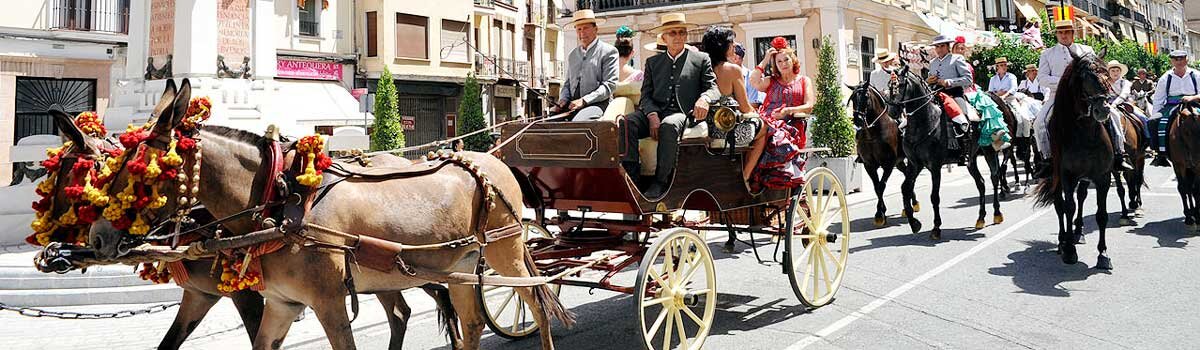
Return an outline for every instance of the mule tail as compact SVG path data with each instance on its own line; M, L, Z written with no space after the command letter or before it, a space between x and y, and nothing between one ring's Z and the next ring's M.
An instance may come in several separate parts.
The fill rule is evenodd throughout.
M428 284L422 287L430 296L434 298L437 305L438 317L438 321L440 325L440 330L448 339L453 345L458 337L458 326L459 318L457 312L452 303L449 291L444 285L438 284Z
M535 301L544 311L548 317L557 319L569 328L575 324L576 320L574 313L568 310L562 303L557 293L552 290L548 284L544 284L535 287L531 287L534 295ZM531 276L539 276L540 274L536 266L535 261L529 251L525 249L524 256L525 264ZM549 327L549 325L541 325L544 327Z

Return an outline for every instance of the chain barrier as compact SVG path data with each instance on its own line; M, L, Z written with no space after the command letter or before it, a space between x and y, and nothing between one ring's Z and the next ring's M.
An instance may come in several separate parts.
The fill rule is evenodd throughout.
M116 319L158 313L180 305L180 301L171 303L161 304L139 309L125 310L113 312L97 313L62 311L53 311L29 307L18 307L0 303L0 310L14 312L22 316L39 318L43 317L72 320L83 319Z

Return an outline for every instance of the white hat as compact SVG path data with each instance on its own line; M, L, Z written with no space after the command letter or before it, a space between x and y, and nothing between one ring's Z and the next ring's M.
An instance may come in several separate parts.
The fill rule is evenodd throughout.
M875 59L874 57L873 62L886 62L894 60L898 58L896 54L891 52L887 49L880 49L876 51Z
M605 20L601 18L597 18L593 10L589 9L585 9L574 12L572 21L566 24L569 27L573 27L579 24L588 23L592 23L598 25L603 24Z
M1121 76L1125 76L1128 72L1128 66L1116 60L1112 60L1108 62L1107 68L1111 69L1112 68L1119 68L1121 72L1120 74Z
M698 25L687 22L686 17L684 13L667 13L660 17L660 25L650 30L653 33L662 33L671 28L678 28L691 29L696 27Z
M1188 56L1189 56L1187 52L1183 50L1175 50L1170 52L1169 57L1172 58L1180 58L1180 57L1184 58L1188 58Z
M934 38L933 37L932 44L930 45L935 46L945 44L950 44L956 41L955 40L954 38L946 35L939 35Z

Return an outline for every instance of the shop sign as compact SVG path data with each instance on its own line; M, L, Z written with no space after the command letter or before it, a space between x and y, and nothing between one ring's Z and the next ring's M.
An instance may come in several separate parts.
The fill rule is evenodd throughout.
M516 88L512 86L502 85L495 85L495 97L511 98L515 98L517 96L516 92Z
M401 122L403 130L410 131L415 130L415 116L401 116Z
M283 78L309 79L318 80L341 80L343 65L333 62L283 59L277 59L277 76Z

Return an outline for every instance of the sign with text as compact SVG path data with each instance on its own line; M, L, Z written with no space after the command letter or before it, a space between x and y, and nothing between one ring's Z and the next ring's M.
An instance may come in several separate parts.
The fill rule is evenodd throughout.
M283 59L277 59L277 76L283 78L309 79L318 80L341 80L343 65L333 62Z
M401 123L404 131L410 131L415 130L415 116L401 116Z

